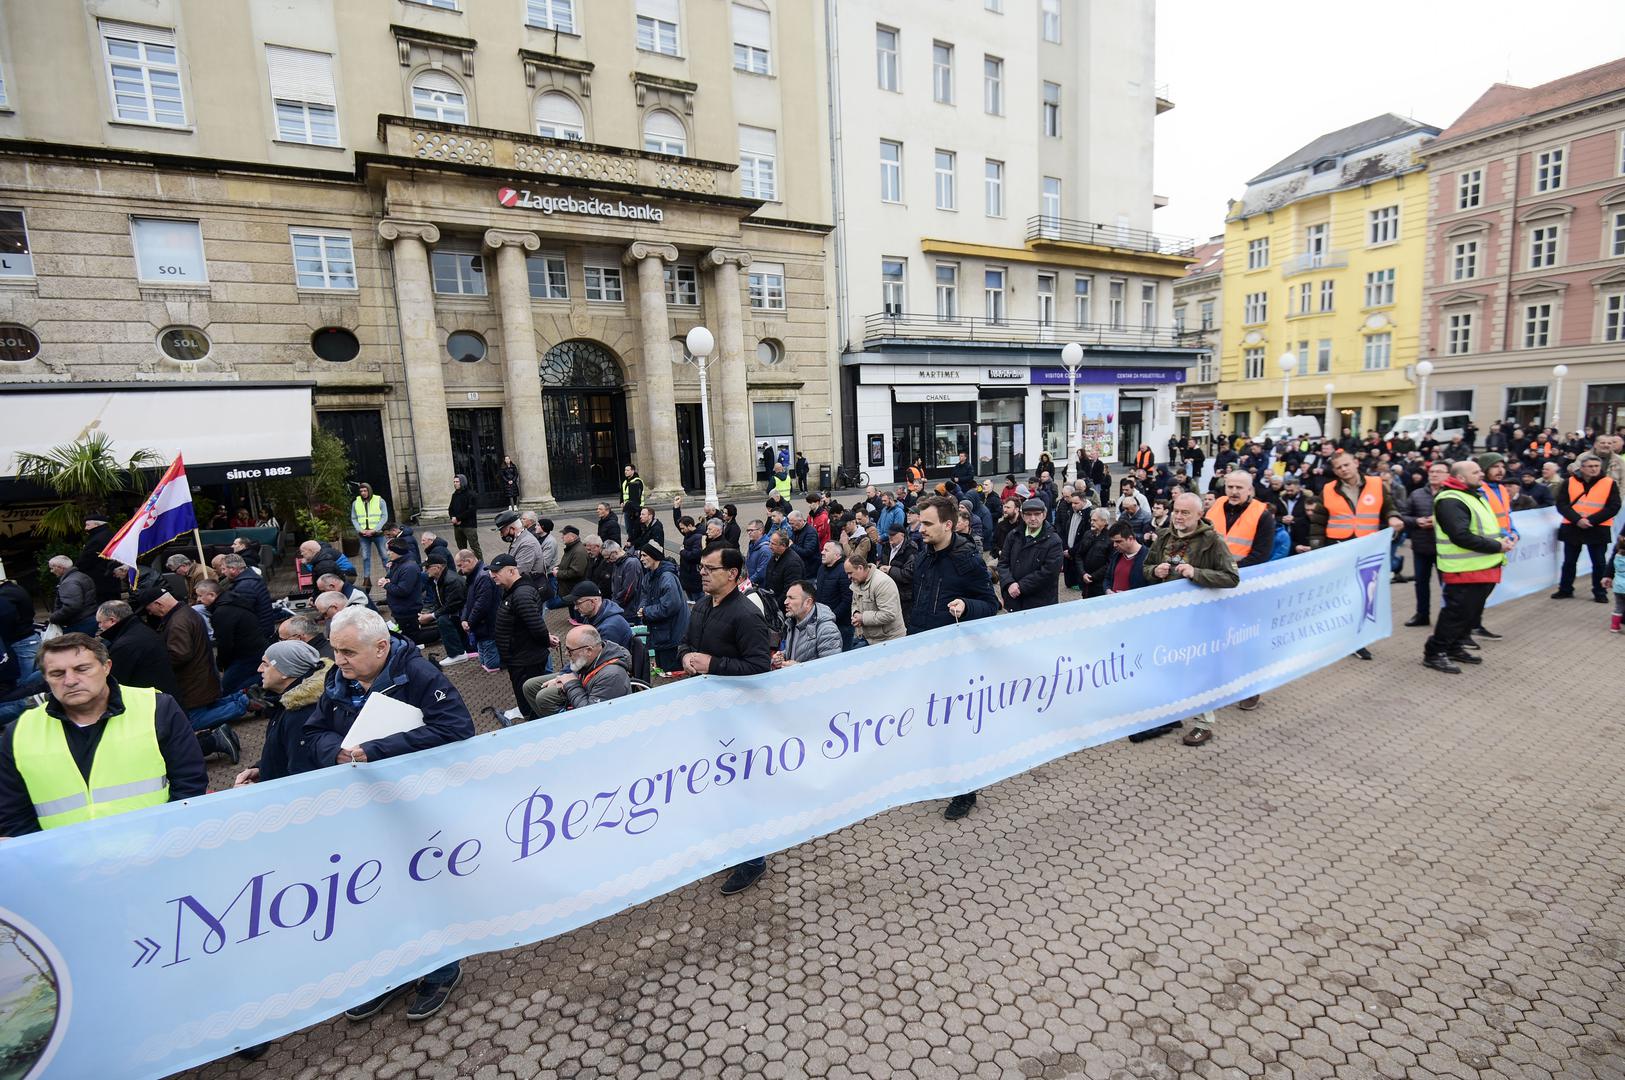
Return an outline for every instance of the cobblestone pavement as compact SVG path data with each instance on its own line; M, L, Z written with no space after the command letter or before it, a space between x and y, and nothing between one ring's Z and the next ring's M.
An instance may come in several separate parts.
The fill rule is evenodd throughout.
M906 806L773 857L764 883L730 900L708 879L561 938L464 962L463 980L443 1013L416 1026L400 1019L401 1005L363 1025L331 1020L278 1041L261 1062L222 1061L189 1075L204 1077L881 1077L1624 1077L1625 1070L1625 641L1604 631L1606 607L1532 597L1490 612L1505 641L1486 643L1483 668L1450 678L1419 666L1422 631L1398 629L1368 664L1352 659L1266 696L1258 712L1224 711L1214 743L1194 750L1167 738L1136 746L1121 741L1075 754L988 789L965 822L945 823L940 802ZM454 671L484 729L483 705L509 705L507 680L463 665ZM1395 611L1407 613L1408 587L1395 589Z

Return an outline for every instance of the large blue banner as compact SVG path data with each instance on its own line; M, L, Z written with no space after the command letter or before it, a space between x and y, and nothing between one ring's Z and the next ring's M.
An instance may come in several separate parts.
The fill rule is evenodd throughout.
M459 957L527 944L592 922L753 856L786 848L898 805L974 790L1074 751L1222 705L1306 675L1390 633L1387 533L1249 570L1236 590L1206 590L1181 582L952 627L754 678L695 680L405 758L341 767L0 844L0 1077L158 1077L303 1027Z

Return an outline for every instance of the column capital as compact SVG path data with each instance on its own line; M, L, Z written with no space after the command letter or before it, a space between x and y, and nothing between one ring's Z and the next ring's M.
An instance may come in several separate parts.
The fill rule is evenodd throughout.
M426 244L436 244L440 237L440 230L432 223L390 218L386 218L380 221L377 228L380 236L387 241L394 242L402 238L418 240Z
M656 258L665 263L675 262L678 257L677 248L673 245L647 241L636 241L627 248L623 256L623 263L630 266L650 258Z
M507 246L517 247L527 252L537 251L540 246L540 240L537 234L527 231L499 229L489 229L484 234L483 241L486 248L494 250Z
M717 248L706 253L702 260L703 264L708 268L718 268L724 265L733 264L746 269L753 263L753 257L750 252Z

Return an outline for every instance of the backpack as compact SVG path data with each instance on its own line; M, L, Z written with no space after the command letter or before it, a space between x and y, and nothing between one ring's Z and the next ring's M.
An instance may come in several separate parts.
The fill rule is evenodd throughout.
M347 555L340 552L337 557L336 566L341 572L353 575L357 570Z
M1285 526L1277 523L1270 561L1286 558L1292 553L1292 545L1290 533Z
M754 586L749 591L741 592L761 613L768 628L771 642L778 642L782 640L787 627L787 622L782 604L771 590Z

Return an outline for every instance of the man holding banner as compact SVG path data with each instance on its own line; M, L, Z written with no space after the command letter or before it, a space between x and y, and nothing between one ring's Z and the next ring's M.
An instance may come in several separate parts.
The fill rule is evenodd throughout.
M1319 504L1311 511L1309 544L1312 549L1373 534L1386 525L1390 528L1403 528L1404 522L1395 512L1389 487L1378 476L1361 476L1358 461L1345 450L1332 455L1330 463L1334 477L1321 487ZM1353 655L1363 660L1372 660L1370 650L1362 646Z
M1203 515L1202 499L1193 493L1183 493L1173 500L1171 528L1159 535L1146 558L1146 576L1157 581L1187 580L1201 588L1235 588L1240 580L1236 558L1226 540ZM1197 718L1183 740L1184 746L1200 746L1211 740L1216 716L1210 708ZM1182 725L1175 723L1139 733L1151 738ZM1248 699L1256 705L1255 695Z

